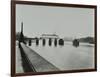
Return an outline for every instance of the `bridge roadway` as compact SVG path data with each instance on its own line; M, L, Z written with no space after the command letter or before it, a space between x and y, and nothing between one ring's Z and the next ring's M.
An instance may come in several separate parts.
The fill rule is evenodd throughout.
M58 68L46 60L38 54L33 50L28 47L22 43L21 43L19 47L16 47L16 51L17 49L16 54L17 52L16 57L16 73L29 72L45 72L56 71L60 70Z

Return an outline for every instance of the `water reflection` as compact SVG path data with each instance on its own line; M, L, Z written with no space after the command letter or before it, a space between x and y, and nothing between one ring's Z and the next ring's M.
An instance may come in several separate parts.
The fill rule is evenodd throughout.
M38 46L35 45L35 43L32 43L32 46L29 47L33 49L33 50L44 58L57 67L61 70L68 70L77 69L81 69L94 68L94 46L90 44L82 43L81 42L79 47L77 47L77 48L72 45L72 42L65 42L64 46L57 45L56 48L54 44L53 44L50 46L49 46L47 41L45 44L45 46L42 46L42 42L40 41Z

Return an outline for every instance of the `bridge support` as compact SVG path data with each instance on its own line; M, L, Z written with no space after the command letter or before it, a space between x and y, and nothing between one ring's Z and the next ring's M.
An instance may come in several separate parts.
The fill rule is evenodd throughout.
M31 46L32 42L33 41L29 40L29 46Z
M55 38L54 41L54 45L57 46L57 38Z
M38 46L40 42L40 45L42 40L42 46L45 46L46 45L46 41L48 41L48 45L51 46L53 43L54 45L55 46L60 45L64 45L64 40L63 39L53 38L54 39L50 38L47 40L45 38L39 39L40 38L35 38L36 44ZM32 41L30 39L29 44L30 47L32 42Z
M64 40L63 39L59 39L59 45L64 45Z
M43 44L42 42L43 46L45 46L46 42L46 41L47 40L43 39Z
M52 40L53 39L49 38L49 43L48 41L50 47L52 44Z
M39 40L40 39L36 38L36 45L39 45Z

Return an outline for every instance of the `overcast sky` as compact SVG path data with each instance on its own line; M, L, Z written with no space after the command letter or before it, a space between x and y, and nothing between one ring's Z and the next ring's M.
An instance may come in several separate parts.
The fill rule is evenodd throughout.
M31 5L27 5L17 4L16 7L16 32L20 32L21 28L21 22L23 22L24 30L24 35L33 37L42 35L43 34L56 34L60 36L61 37L81 37L94 36L94 9L84 8L79 8L63 7L57 7L47 6Z

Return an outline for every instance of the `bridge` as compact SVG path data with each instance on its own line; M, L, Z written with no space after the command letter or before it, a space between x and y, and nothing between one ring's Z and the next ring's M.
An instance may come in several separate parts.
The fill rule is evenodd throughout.
M49 46L51 46L53 43L55 46L60 45L64 45L64 40L57 35L55 34L42 34L41 37L27 38L29 37L25 38L24 36L23 29L23 21L21 24L21 31L19 39L19 43L22 42L25 44L28 44L30 47L32 43L32 41L36 41L35 42L37 46L39 45L39 41L43 40L42 41L42 44L44 47L47 41ZM26 40L28 41L25 41Z
M18 74L19 72L19 68L21 71L22 72L43 72L52 71L56 71L60 70L59 68L54 65L38 54L33 50L35 49L31 49L29 46L30 46L33 44L31 43L35 43L37 47L40 43L41 41L42 43L42 45L45 46L47 41L49 46L55 45L54 46L60 45L63 46L64 44L64 40L57 35L55 34L42 34L41 37L35 37L33 38L25 37L23 31L23 21L21 24L21 30L19 39L16 44L17 44L16 47L16 57L17 55L16 59L17 63L16 61L16 70ZM26 44L30 45L28 46ZM32 42L33 40L34 42ZM76 42L75 43L76 45Z
M23 23L21 23L21 31L20 36L18 41L16 41L16 73L31 72L44 72L57 71L60 69L58 68L54 65L38 54L32 49L30 48L26 45L27 43L25 40L27 39L29 42L29 47L31 45L31 41L34 40L35 40L37 45L37 41L38 43L40 39L38 38L24 38L23 29ZM44 43L44 38L43 40L43 45Z

